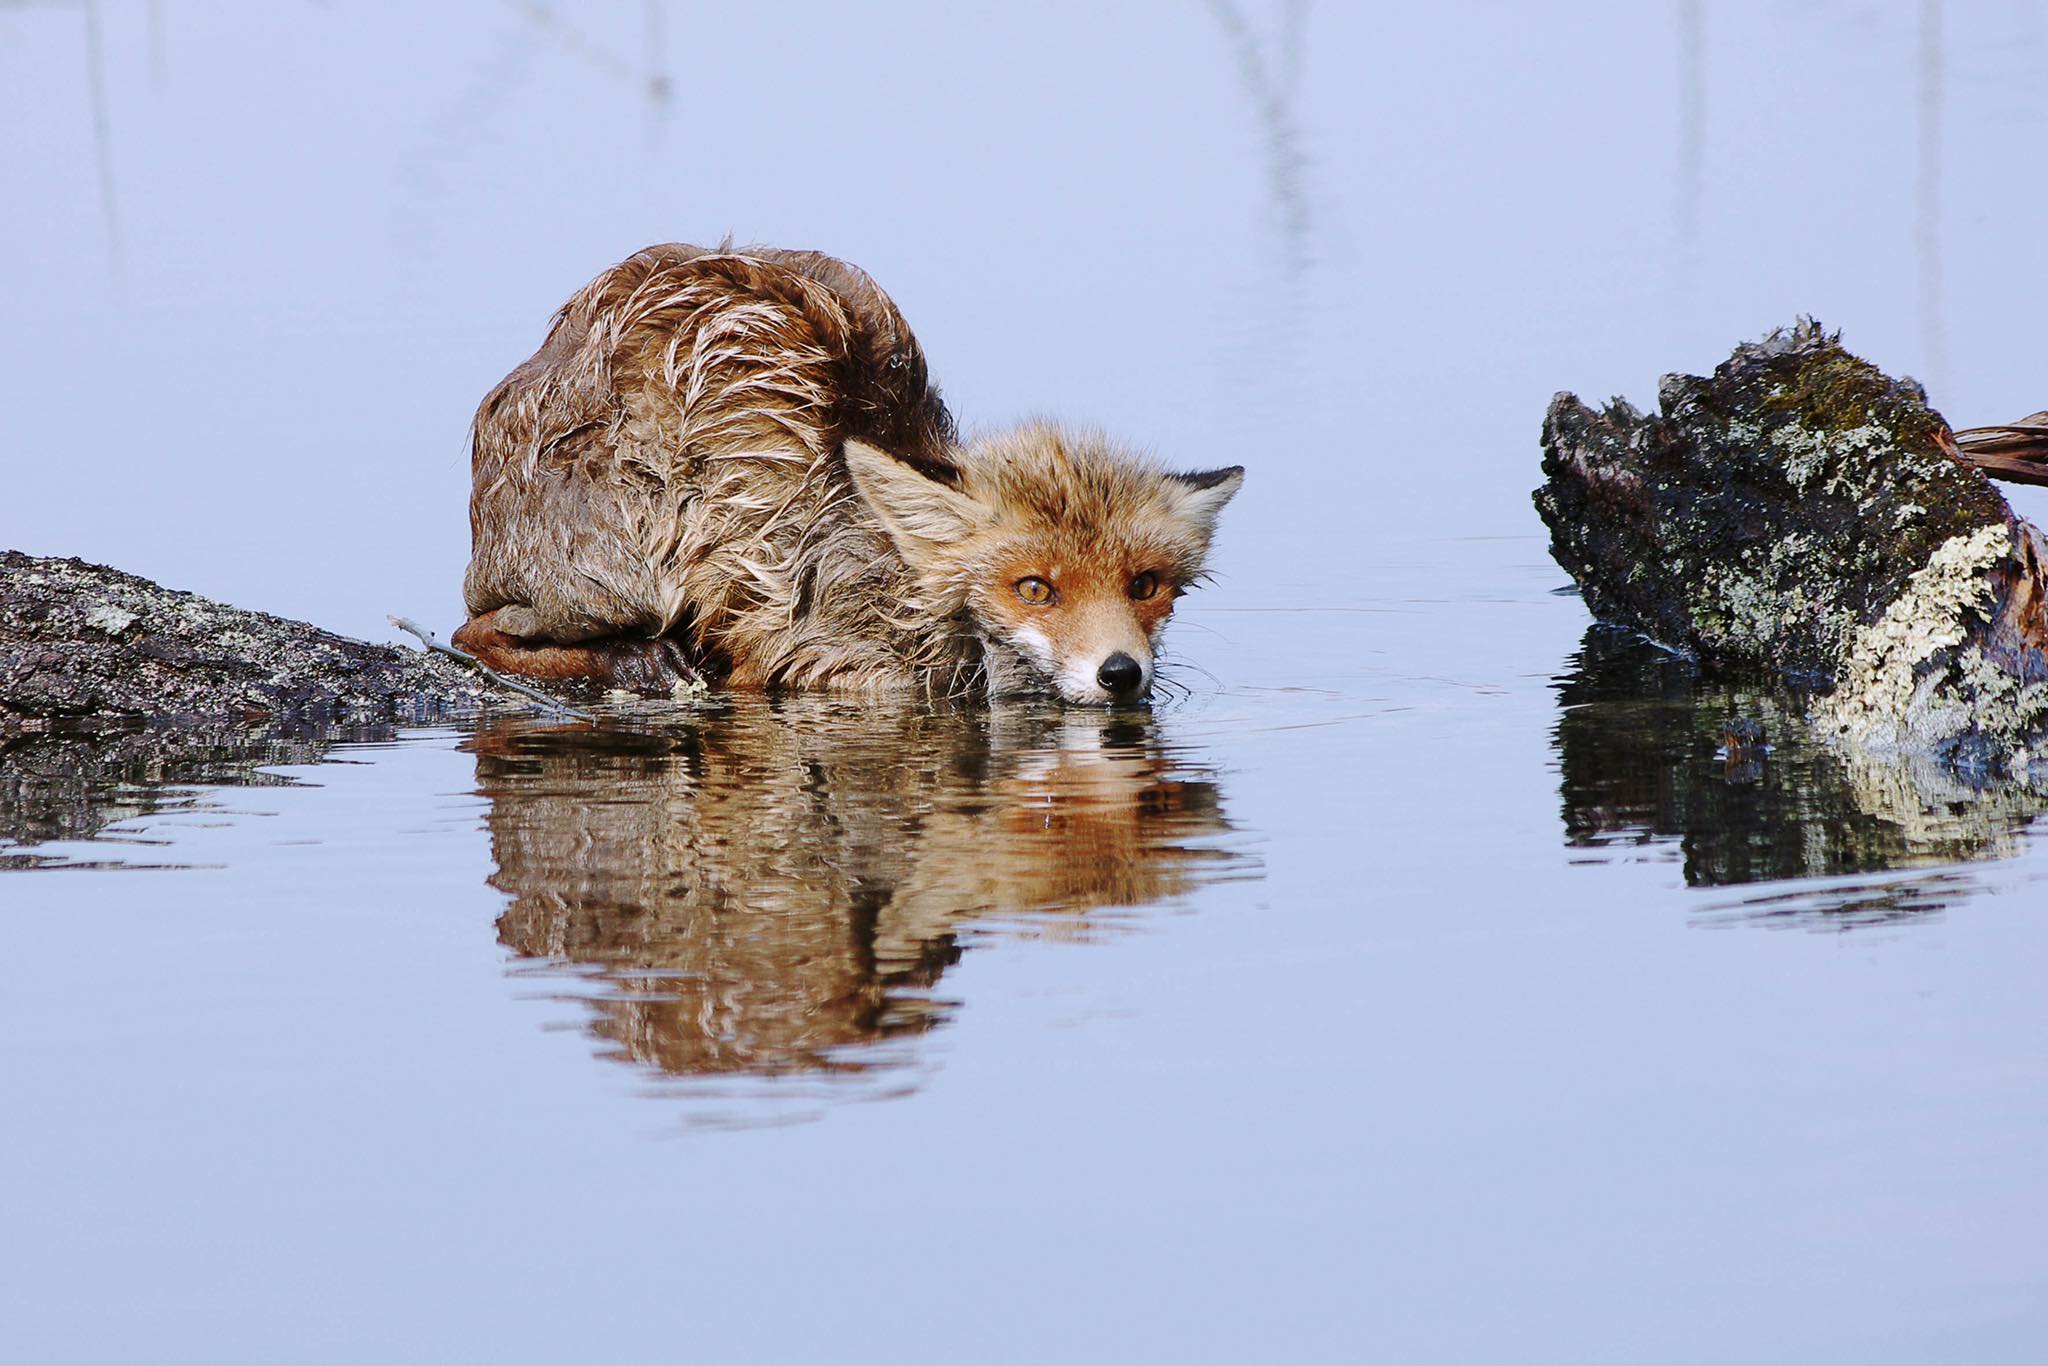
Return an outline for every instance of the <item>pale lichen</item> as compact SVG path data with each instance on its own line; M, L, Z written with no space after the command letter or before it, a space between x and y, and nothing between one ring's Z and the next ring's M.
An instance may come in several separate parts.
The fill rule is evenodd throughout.
M1985 659L1981 647L1971 643L1974 622L1988 622L1998 597L1992 573L2013 554L2012 531L2003 525L1989 525L1955 537L1939 547L1877 621L1853 634L1833 692L1816 703L1815 717L1831 735L1873 748L1952 752L1970 736L1979 735L2007 752L2024 745L2048 711L2048 684L2024 684Z
M139 614L108 604L102 604L92 608L84 618L86 626L106 635L118 637L137 621Z

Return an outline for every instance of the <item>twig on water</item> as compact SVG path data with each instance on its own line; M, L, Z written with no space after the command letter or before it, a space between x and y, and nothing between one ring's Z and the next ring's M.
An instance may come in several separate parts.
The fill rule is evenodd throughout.
M548 710L587 721L596 721L593 714L569 705L543 691L522 683L493 670L476 657L461 649L445 643L430 631L408 618L392 615L386 618L393 626L418 638L426 649L467 663L490 680L531 700Z

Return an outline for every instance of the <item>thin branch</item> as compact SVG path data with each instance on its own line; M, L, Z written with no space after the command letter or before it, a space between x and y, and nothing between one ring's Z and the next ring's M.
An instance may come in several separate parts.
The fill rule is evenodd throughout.
M1953 434L1958 454L1992 478L2021 483L2048 485L2048 412L2042 412L2008 424L1960 429Z
M2036 463L2017 457L1985 453L1966 453L1968 459L1988 477L2006 482L2048 486L2048 462Z
M469 653L442 641L433 633L410 619L392 615L386 618L393 626L418 638L426 649L466 662L490 680L531 700L548 710L586 721L595 721L596 717L591 713L571 706L548 694L497 672Z

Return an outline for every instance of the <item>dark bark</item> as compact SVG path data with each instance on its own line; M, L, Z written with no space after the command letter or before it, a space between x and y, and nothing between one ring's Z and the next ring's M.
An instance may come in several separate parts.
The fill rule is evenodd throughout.
M0 733L51 729L128 730L147 725L198 727L226 725L316 729L349 724L426 721L478 708L486 695L477 675L459 663L403 647L363 643L302 623L228 606L102 566L0 551Z

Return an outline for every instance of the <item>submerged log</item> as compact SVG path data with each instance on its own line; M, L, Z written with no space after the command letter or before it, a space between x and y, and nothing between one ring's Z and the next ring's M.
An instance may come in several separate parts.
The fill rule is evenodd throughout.
M57 861L7 846L91 837L108 824L182 801L176 784L243 785L289 782L265 767L315 762L333 743L387 739L398 727L475 713L492 690L462 663L408 649L353 640L301 623L225 605L102 566L0 550L0 870Z
M42 558L0 550L0 736L57 730L107 732L154 726L200 727L230 725L275 731L387 722L422 722L479 708L487 686L461 663L405 648L357 641L301 623L162 588L146 579L75 559Z
M1552 534L1552 554L1579 584L1596 618L1641 632L1711 668L1780 675L1816 690L1812 716L1825 733L1873 749L1921 752L1966 767L2025 767L2048 740L2048 548L2039 530L2015 516L1981 470L1959 454L1953 435L1915 383L1890 379L1809 320L1740 348L1709 377L1669 375L1660 383L1660 412L1645 415L1620 399L1597 412L1566 392L1553 399L1543 431L1545 483L1534 500Z

